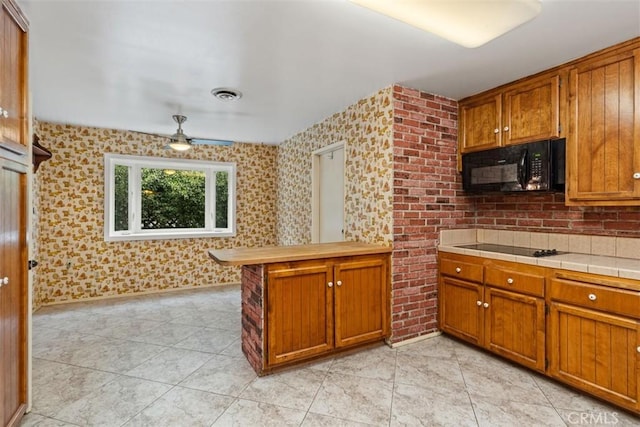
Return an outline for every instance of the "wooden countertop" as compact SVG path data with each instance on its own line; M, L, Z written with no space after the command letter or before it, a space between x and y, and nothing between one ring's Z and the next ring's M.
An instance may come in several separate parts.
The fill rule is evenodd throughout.
M356 242L335 242L303 245L229 249L208 251L210 257L220 264L226 266L268 264L273 263L349 256L373 254L390 253L393 248L381 245Z

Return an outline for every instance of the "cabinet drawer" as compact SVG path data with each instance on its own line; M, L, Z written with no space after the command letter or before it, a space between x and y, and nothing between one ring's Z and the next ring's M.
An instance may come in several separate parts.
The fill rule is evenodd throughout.
M483 279L483 265L470 263L447 259L441 259L440 266L440 273L444 275L455 277L464 280L472 281L481 283Z
M537 275L518 272L506 269L501 269L493 267L488 267L486 273L485 284L496 287L524 293L535 296L544 297L544 290L545 278Z
M559 279L553 279L550 288L550 298L556 301L560 301L573 304L578 306L631 317L640 319L640 292L615 288Z

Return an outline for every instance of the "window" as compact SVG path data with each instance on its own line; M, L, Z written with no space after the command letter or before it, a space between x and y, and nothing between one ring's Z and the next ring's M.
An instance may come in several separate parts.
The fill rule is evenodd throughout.
M235 194L236 168L234 163L227 163L109 154L105 154L105 241L124 240L161 239L199 237L226 237L235 235Z

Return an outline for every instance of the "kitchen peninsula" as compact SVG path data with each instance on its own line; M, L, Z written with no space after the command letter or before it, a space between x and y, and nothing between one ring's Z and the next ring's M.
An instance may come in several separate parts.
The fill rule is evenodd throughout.
M241 284L242 306L242 350L254 370L260 375L266 374L278 367L322 356L388 338L390 333L390 256L392 247L356 242L338 242L290 246L209 250L209 256L223 266L242 266Z

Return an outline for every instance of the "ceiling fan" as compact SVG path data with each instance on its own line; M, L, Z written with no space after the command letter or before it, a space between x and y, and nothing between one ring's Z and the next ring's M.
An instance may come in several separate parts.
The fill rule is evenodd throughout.
M182 129L182 125L187 119L187 117L183 115L173 115L173 120L179 125L175 133L171 135L162 135L136 131L138 133L142 133L169 139L168 147L177 151L187 151L195 145L213 145L224 146L233 145L232 141L225 140L198 138L192 138L187 136Z

